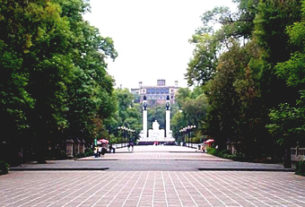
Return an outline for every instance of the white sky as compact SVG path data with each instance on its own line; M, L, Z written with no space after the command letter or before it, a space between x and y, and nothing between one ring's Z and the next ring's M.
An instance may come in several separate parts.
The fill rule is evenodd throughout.
M179 86L183 87L187 86L184 76L186 72L187 64L192 56L193 47L188 41L197 28L201 26L200 16L205 12L217 6L228 6L235 9L235 5L229 0L90 0L91 9L91 13L86 14L84 18L90 22L90 24L98 28L102 36L110 36L114 41L114 45L119 54L115 62L109 60L108 71L114 78L116 82L116 87L122 86L128 88L134 88L138 87L138 82L142 81L144 85L156 85L158 79L166 79L166 85L174 85L175 80L179 80Z

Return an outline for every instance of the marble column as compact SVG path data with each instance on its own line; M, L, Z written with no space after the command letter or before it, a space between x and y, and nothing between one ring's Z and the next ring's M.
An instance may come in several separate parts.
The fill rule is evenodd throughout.
M171 136L169 134L170 130L170 110L166 110L166 136L167 138Z
M147 110L143 110L143 129L144 137L142 138L147 138Z
M143 99L143 138L147 138L147 129L148 131L147 126L147 105L146 96L144 96Z
M169 138L170 136L170 103L169 96L167 96L166 105L166 138Z

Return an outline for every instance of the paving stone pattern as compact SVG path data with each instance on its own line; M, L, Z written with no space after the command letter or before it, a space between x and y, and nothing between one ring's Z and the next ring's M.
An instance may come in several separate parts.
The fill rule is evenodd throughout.
M14 172L0 177L0 206L4 207L39 206L69 206L73 207L84 206L151 206L155 207L164 206L253 206L261 207L268 206L287 206L291 207L296 206L300 207L305 206L305 178L292 173L282 172L249 172L227 171L189 171L185 172L181 171L177 172L173 171L75 171L71 172L67 171L50 171L46 172L38 171L32 172L26 171L24 172Z
M259 163L235 162L231 160L219 158L205 153L200 152L195 149L176 146L136 146L133 152L128 152L127 148L120 149L114 154L107 153L99 158L90 157L77 160L66 160L48 161L49 164L25 164L19 167L11 169L17 170L28 169L44 170L48 169L101 169L102 170L106 168L112 171L188 171L192 171L200 169L217 169L219 170L224 169L269 170L283 170L283 165L279 164L265 164Z
M219 158L199 152L193 149L183 147L155 146L148 146L144 147L135 147L133 154L126 149L119 149L117 154L107 154L101 158L88 157L82 160L72 160L50 161L46 165L34 164L26 164L14 169L26 171L12 171L8 174L0 176L0 207L30 207L34 206L45 207L57 207L61 206L80 207L122 206L131 207L176 207L181 206L185 207L194 206L220 207L251 206L262 207L269 206L305 207L305 177L295 175L293 172L274 172L282 169L282 165L276 164L269 165L267 164L236 162ZM254 170L263 168L274 171L269 172L257 171L235 171L241 169ZM109 167L107 171L92 171L94 168ZM234 171L223 171L225 166L236 170ZM63 171L58 169L70 169ZM78 167L83 170L77 171ZM197 169L202 167L203 171Z

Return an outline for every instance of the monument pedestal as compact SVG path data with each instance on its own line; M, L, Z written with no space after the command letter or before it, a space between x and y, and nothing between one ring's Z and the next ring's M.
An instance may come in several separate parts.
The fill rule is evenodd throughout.
M140 134L140 138L138 142L140 144L144 144L148 145L153 144L156 142L157 142L160 144L173 144L175 143L175 139L170 136L171 137L165 137L165 133L164 129L159 129L159 123L155 120L152 127L153 127L153 129L149 129L148 133L148 137L145 137L145 133L142 131ZM171 131L169 131L168 134L171 134Z

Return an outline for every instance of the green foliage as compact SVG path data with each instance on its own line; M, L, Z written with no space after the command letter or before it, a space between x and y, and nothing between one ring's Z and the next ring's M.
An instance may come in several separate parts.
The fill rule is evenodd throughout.
M180 88L176 95L176 99L179 109L173 115L171 121L171 128L173 132L173 136L178 138L183 135L178 131L188 125L196 125L196 131L201 133L199 136L203 134L204 128L204 121L206 116L207 110L207 101L206 97L203 93L203 88L199 86L193 89L193 91L187 88Z
M277 0L270 0L266 1L260 1L258 8L258 12L254 21L255 25L254 35L258 39L257 43L266 50L265 56L266 60L273 66L278 62L286 60L289 56L290 52L290 48L286 46L288 46L288 36L285 32L287 26L300 19L300 1L298 0L283 1Z
M219 151L219 150L212 147L207 147L207 153L215 156L227 159L229 159L237 161L247 161L242 153L232 154L230 154L227 150L223 150Z
M253 143L247 133L252 129L253 121L256 117L255 108L256 99L259 94L258 90L251 75L250 69L247 65L251 57L251 51L248 49L253 47L249 42L249 47L240 47L237 42L232 41L232 46L230 47L228 52L222 54L220 58L215 77L206 86L206 92L209 102L209 106L207 120L207 126L208 134L215 138L217 143L221 149L225 149L228 139L232 141L239 139L239 140L244 142L243 145L248 147L242 151L250 150L247 148L253 148ZM251 113L247 112L252 109Z
M9 164L5 162L0 160L0 175L3 174L7 174L9 170Z
M291 55L289 60L277 64L275 68L276 70L276 74L283 79L285 79L288 86L295 87L299 89L305 89L305 73L304 69L305 65L305 54L304 56L305 50L305 1L302 1L302 19L299 21L293 23L293 24L286 27L286 32L289 36L290 44L294 47L294 51Z
M219 45L218 46L218 41L215 40L215 37L208 34L197 34L193 36L192 42L196 44L195 50L194 50L192 59L188 64L187 72L185 76L186 76L189 85L193 85L193 83L197 82L200 84L204 84L213 77L216 68L217 62L217 52Z
M193 53L193 57L189 62L186 75L185 75L189 85L199 84L203 85L213 78L216 73L216 69L218 64L218 60L219 54L228 48L228 43L231 38L241 40L245 43L252 35L252 32L254 25L253 21L257 12L259 0L237 0L239 11L233 14L227 7L217 7L210 11L204 13L201 18L203 26L197 30L193 36L191 42L196 45ZM215 25L221 25L220 29L215 30Z
M116 114L113 120L107 124L107 128L111 133L116 135L119 136L117 127L124 126L134 130L136 132L129 136L131 136L135 138L137 138L140 132L142 126L141 121L142 121L141 110L141 106L138 104L133 102L133 96L129 91L128 89L115 89L114 91L114 95L117 105L117 109ZM113 143L119 143L120 141L113 138Z
M271 134L273 135L279 144L283 146L285 145L292 146L298 143L304 146L305 142L304 138L305 132L305 92L303 91L301 95L301 99L297 103L296 107L291 106L287 103L278 105L280 106L276 109L272 109L269 115L271 123L266 126Z
M275 68L276 73L279 77L285 80L287 85L293 87L297 90L299 90L299 95L295 103L290 104L286 103L279 104L277 108L271 110L270 115L270 122L267 126L270 132L275 138L279 144L283 145L294 146L297 144L304 145L305 141L304 137L305 135L305 127L304 123L305 119L305 75L304 69L305 65L305 58L304 54L305 50L305 20L304 22L305 14L305 1L302 1L302 20L295 22L291 25L286 25L286 30L289 37L291 46L294 46L294 51L288 60L284 62L278 62Z
M212 155L216 155L217 154L217 150L215 148L211 147L207 147L207 153Z
M162 129L165 129L165 115L164 110L165 112L165 106L163 105L156 105L153 107L149 107L148 110L148 116L147 118L148 122L148 126L151 127L153 122L156 120L157 120L160 125L161 130Z
M101 37L98 30L87 23L82 17L83 13L88 10L88 4L81 0L46 0L38 1L31 0L27 1L0 1L0 67L1 71L0 94L0 124L6 130L1 133L8 136L1 136L0 140L6 140L12 147L17 144L22 147L26 142L39 158L44 159L46 149L48 144L62 144L66 138L83 138L90 142L95 136L105 130L104 120L112 116L116 109L113 94L113 79L107 74L105 58L109 57L113 59L118 55L113 46L113 41L108 37Z
M187 121L184 117L183 113L182 112L178 112L174 114L171 120L171 129L173 132L173 137L177 137L177 139L180 135L180 134L179 130L186 126L187 126Z
M305 161L304 160L302 161L298 161L296 165L296 169L295 173L298 175L300 175L305 176Z
M190 85L198 84L203 86L208 104L207 115L200 118L208 135L214 138L220 150L225 150L227 141L237 143L237 151L247 159L260 158L270 156L279 156L276 142L284 144L290 144L303 143L304 131L303 133L304 111L302 95L298 95L298 91L304 90L304 33L304 18L301 13L305 11L305 2L296 0L291 1L269 0L264 1L252 0L234 0L238 5L238 11L234 13L230 12L227 8L219 7L205 13L202 17L203 26L193 36L192 43L196 44L194 55L189 64L186 76ZM191 99L189 93L184 93L185 102L178 99L180 107ZM217 30L213 29L214 24L220 25ZM268 130L264 127L269 123Z
M200 137L192 137L190 142L193 143L201 143L201 141Z

